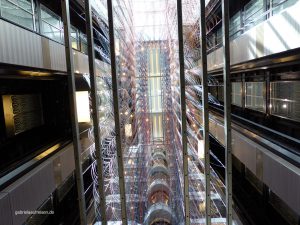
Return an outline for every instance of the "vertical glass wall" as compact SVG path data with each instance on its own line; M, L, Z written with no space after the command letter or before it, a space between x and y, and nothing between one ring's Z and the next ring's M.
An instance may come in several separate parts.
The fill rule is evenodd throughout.
M271 114L288 118L293 120L300 121L300 81L282 81L278 82L271 82L270 87L271 85L270 94L270 104L269 106Z
M233 105L242 106L242 83L240 82L233 82L232 85L232 103Z
M244 23L246 27L245 28L246 30L256 25L264 20L264 16L263 18L262 16L265 10L264 6L265 8L264 0L251 0L244 8Z
M53 13L45 7L43 6L41 6L41 34L46 36L56 41L61 42L63 41L63 26L61 20L61 18Z
M1 13L1 17L8 20L20 25L31 30L34 30L34 18L32 6L33 6L31 0L2 0L0 1Z
M80 40L79 31L73 26L71 26L71 34L72 48L78 50L80 49Z
M246 103L245 107L248 108L259 111L264 112L265 110L265 83L263 82L247 82L245 83L246 93Z

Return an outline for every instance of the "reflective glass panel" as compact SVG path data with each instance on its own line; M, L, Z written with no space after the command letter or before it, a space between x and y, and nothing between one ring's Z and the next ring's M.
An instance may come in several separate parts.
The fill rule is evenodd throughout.
M283 81L279 82L271 82L270 99L270 104L269 106L271 114L272 114L299 121L300 121L300 81Z

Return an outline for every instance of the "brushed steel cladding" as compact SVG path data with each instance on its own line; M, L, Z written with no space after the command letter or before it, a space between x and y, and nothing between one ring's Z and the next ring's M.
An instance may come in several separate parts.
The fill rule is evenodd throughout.
M43 67L43 62L41 41L41 37L31 32L2 20L0 20L0 28L1 32L0 39L0 62L5 63L11 64L15 64L25 66L41 68Z
M231 54L230 61L232 65L233 65L273 54L282 52L300 47L300 0L298 3L278 14L273 16L268 20L261 23L230 42L230 50ZM207 59L208 61L208 70L220 69L223 65L223 48L221 47L208 55Z
M30 215L24 214L16 215L15 212L21 210L27 210L32 211L38 209L45 200L50 196L52 192L66 180L71 175L75 168L73 150L73 145L71 143L44 163L40 165L6 188L0 194L0 225L22 225ZM6 217L2 216L4 213Z
M235 157L239 159L259 180L263 182L282 200L299 215L300 209L300 169L256 143L234 129L232 135L232 151ZM222 144L224 135L221 134L224 130L221 123L211 119L210 122L210 133Z
M0 225L12 225L13 223L11 209L10 200L9 202L9 197L8 193L0 193Z
M20 214L16 215L15 212L20 211L28 210L32 211L37 209L44 201L55 189L55 184L54 180L53 167L52 163L48 162L39 166L34 170L27 174L11 185L7 188L5 190L9 195L11 206L11 212L13 216L13 224L18 225L23 224L30 215L26 214Z
M53 161L52 159L53 164L54 174L55 179L55 183L56 187L59 187L71 174L74 171L75 167L74 159L73 146L74 145L70 144L67 146L54 156Z
M65 150L61 153L60 157L61 165L61 173L62 181L63 181L68 177L69 177L72 172L73 172L75 168L74 151L72 143L65 148Z
M33 211L39 208L44 201L48 198L55 189L67 180L75 169L73 144L70 144L57 153L46 161L32 170L9 186L0 192L0 225L22 225L30 215L28 214L22 214L16 215L16 211L25 210Z
M50 56L51 68L49 69L60 71L66 71L66 63L64 46L63 45L53 41L49 40L49 44Z
M244 164L245 164L248 169L254 174L256 174L256 150L255 146L251 143L251 141L244 136L233 130L232 135L232 140L233 138L232 145L232 150L234 155Z
M83 74L84 73L88 74L89 73L89 69L88 56L80 52L76 51L73 52L74 59L75 71L76 73L79 72Z
M263 181L270 187L272 191L286 203L291 208L299 215L300 215L300 168L295 167L295 166L285 162L284 160L275 155L266 153L263 156Z
M1 32L0 39L0 63L10 64L43 69L66 72L66 63L64 45L61 44L44 37L20 27L0 19L0 28ZM73 50L74 64L76 73L85 74L89 74L88 61L88 56L78 51ZM106 63L96 60L96 71L97 75L101 75L104 71L108 72L109 68Z

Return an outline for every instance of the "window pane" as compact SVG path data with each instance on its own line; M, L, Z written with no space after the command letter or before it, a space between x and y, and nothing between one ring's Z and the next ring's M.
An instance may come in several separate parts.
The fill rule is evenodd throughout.
M72 47L73 48L78 50L79 46L78 30L74 27L72 25L71 29L71 33Z
M80 48L81 52L86 53L86 55L88 51L87 48L87 39L85 34L80 33Z
M50 38L51 39L55 40L59 42L63 41L62 40L61 35L61 31L58 29L42 21L42 34Z
M264 112L265 110L265 83L263 82L246 82L246 107L249 108L260 111Z
M58 29L61 29L60 22L60 17L51 12L50 11L50 10L44 8L44 6L41 10L41 19L46 22Z
M33 18L32 14L13 4L6 0L2 0L1 4L2 12L2 17L15 23L30 29L33 30Z
M247 30L256 25L264 20L264 17L260 16L264 13L264 1L262 0L253 0L251 1L245 5L244 10L244 21L245 27Z
M18 5L22 8L30 12L32 12L32 8L31 1L29 0L18 0Z
M270 104L269 106L271 114L272 114L295 120L300 121L300 81L289 81L285 82L271 82L270 99Z
M242 83L240 82L233 82L232 85L232 103L233 105L242 106Z
M31 0L9 0L9 1L17 6L30 12L32 11L31 2Z
M293 5L299 1L297 0L289 0L285 1L279 0L273 0L272 3L273 14L276 14Z
M41 34L42 34L56 41L61 42L62 42L63 38L63 30L61 26L60 17L55 14L48 9L43 6L42 5L41 14L41 20L42 18L41 25Z
M241 19L242 14L240 11L234 15L230 20L230 25L229 29L230 37L233 39L237 37L242 33L241 28L242 28Z

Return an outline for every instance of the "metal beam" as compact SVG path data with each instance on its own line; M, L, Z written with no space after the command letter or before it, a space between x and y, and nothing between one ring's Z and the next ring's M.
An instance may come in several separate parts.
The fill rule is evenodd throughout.
M206 214L205 221L206 225L211 225L211 198L210 191L211 193L210 183L211 179L210 178L210 161L209 138L209 119L208 96L208 84L207 61L206 28L205 5L205 0L200 0L200 30L201 50L202 72L202 100L203 130L204 150L204 154L205 186L205 216Z
M69 0L61 0L62 12L64 31L65 49L68 80L69 95L70 107L70 114L72 126L73 143L74 149L75 167L76 181L78 197L79 208L80 218L80 225L87 225L86 210L86 206L84 192L84 184L82 171L81 160L81 149L80 140L79 135L80 137L77 115L76 93L75 78L74 69L73 52L71 42L70 23Z
M188 163L188 159L187 136L187 126L186 122L187 120L186 109L185 78L185 69L184 56L183 33L182 10L182 2L181 0L177 0L177 6L178 28L178 32L179 54L180 76L180 88L181 98L180 96L181 102L181 128L183 159L183 165L184 187L184 199L185 221L185 225L189 225L190 223L190 217L189 194L189 184Z
M101 137L99 126L99 116L98 111L99 105L97 99L97 86L95 60L94 43L93 34L92 17L92 13L91 4L90 0L85 0L85 8L86 28L87 34L88 52L89 68L91 88L92 108L92 114L94 129L95 152L97 164L98 180L98 189L100 200L100 205L101 221L103 225L107 224L105 205L106 206L104 187L103 172L102 154L101 147L101 141L100 137Z
M121 138L121 131L119 113L118 85L116 66L115 41L114 36L114 32L113 11L112 0L107 0L108 15L109 27L110 47L111 67L113 98L114 115L115 123L116 140L117 156L118 165L119 183L120 197L121 205L121 217L123 225L128 225L127 220L126 199L125 188L124 173L123 158Z
M232 141L231 134L231 93L230 70L230 60L229 25L229 0L222 0L222 19L223 41L223 59L224 65L223 70L224 92L224 120L225 142L225 174L226 196L226 221L227 225L232 225L232 146L231 139Z

